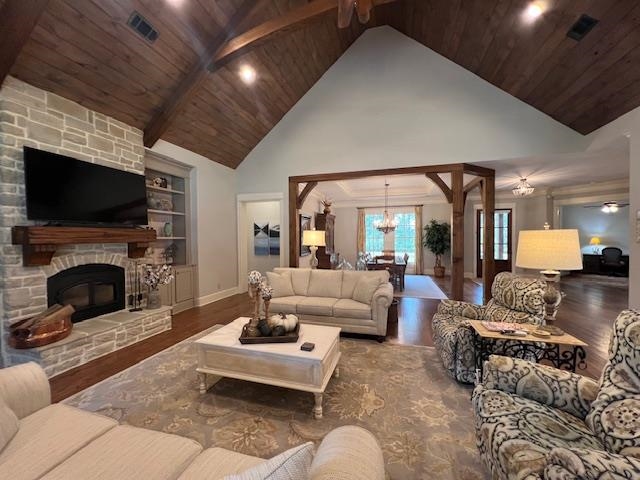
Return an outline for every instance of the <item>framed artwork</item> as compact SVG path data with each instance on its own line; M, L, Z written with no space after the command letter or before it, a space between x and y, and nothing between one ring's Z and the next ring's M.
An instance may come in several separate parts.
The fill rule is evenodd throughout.
M306 256L311 254L310 247L302 245L302 240L303 234L301 233L305 230L311 230L311 215L301 214L299 216L299 226L300 236L299 240L300 248L300 256Z
M269 255L278 256L280 255L280 225L271 225L269 229Z
M269 222L259 222L254 224L254 254L257 256L269 256Z

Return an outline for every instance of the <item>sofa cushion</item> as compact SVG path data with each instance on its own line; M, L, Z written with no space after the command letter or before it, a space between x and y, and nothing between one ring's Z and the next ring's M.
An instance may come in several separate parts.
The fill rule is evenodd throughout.
M272 298L288 297L294 295L294 289L293 289L291 273L287 271L287 272L278 273L272 272L267 272L267 276L269 284L273 289Z
M275 273L289 272L291 275L294 292L295 295L305 296L307 295L310 276L311 270L310 268L300 268L282 267L273 268Z
M297 313L297 306L302 300L307 298L302 296L289 296L285 297L273 298L270 303L269 309L272 314L282 313L293 314Z
M18 419L14 412L0 399L0 452L1 452L18 431L19 425Z
M381 279L378 277L361 277L358 281L354 289L353 296L353 300L362 303L369 305L371 304L373 296L375 292L381 283Z
M343 272L340 270L312 270L310 274L309 286L307 295L311 297L324 297L337 299L341 296L342 276Z
M109 418L61 404L54 404L37 411L21 420L18 431L11 441L0 454L0 478L10 478L14 480L23 480L39 478L65 460L93 440L116 426L118 422Z
M591 429L600 439L608 452L640 457L640 372L638 368L640 361L640 311L626 310L619 314L614 324L609 351L609 361L603 371L600 382L600 389L585 420Z
M128 426L117 426L87 445L70 458L45 475L42 479L53 480L85 479L100 480L109 480L176 479L198 455L202 450L201 445L189 438Z
M492 285L491 291L493 299L499 305L509 309L527 313L537 316L543 316L544 304L543 295L545 288L545 283L541 280L537 278L529 278L513 274L509 272L501 272L496 276Z
M337 317L344 317L364 319L372 319L372 311L371 306L351 299L339 299L333 307L333 315Z
M266 479L281 480L299 480L308 478L313 456L313 442L308 443L292 448L276 456L237 475L228 475L224 480L262 480Z
M263 459L220 448L209 448L201 453L188 467L179 478L179 480L222 480L225 476L242 472L247 469L256 466L266 461Z
M353 292L358 281L361 277L364 272L358 271L343 271L343 277L340 298L349 299L353 298Z
M333 306L338 300L337 298L315 297L306 297L299 302L297 306L297 313L302 314L326 316L333 316Z
M494 478L525 478L525 473L538 473L541 477L547 462L547 454L555 447L601 449L601 444L582 420L568 413L520 396L493 389L488 389L478 386L474 391L472 400L475 416L477 444L482 458Z

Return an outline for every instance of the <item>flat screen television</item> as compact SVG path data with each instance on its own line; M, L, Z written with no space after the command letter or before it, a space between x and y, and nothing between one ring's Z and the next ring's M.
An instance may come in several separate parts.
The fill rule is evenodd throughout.
M98 225L129 226L144 225L148 224L145 176L86 162L62 155L47 152L24 146L24 156L27 214L29 220L42 220L63 225Z

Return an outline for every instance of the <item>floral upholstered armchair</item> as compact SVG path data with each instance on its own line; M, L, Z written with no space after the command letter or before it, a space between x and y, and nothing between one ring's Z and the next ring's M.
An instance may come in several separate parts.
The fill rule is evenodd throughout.
M491 473L493 479L560 480L640 479L640 311L626 310L620 314L614 324L607 363L601 377L600 384L586 377L517 359L492 355L485 365L482 383L475 387L472 400L475 417L477 442L483 461Z
M504 322L542 324L544 320L544 304L543 295L545 284L542 280L520 277L504 271L496 276L492 286L492 298L486 306L451 300L442 300L432 321L435 346L448 372L459 382L474 383L476 365L473 330L467 320L482 320Z

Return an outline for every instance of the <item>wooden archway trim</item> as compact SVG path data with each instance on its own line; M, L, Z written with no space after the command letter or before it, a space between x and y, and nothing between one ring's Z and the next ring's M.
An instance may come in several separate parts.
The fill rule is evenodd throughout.
M453 203L453 193L451 188L449 188L439 175L440 174L434 173L426 173L425 176L435 183L440 189L446 198L448 203Z
M488 223L484 233L483 257L489 260L483 263L484 287L485 300L489 300L494 275L493 248L494 243L493 216L495 209L495 171L490 169L469 164L461 164L436 165L331 173L295 176L289 177L288 185L289 237L289 266L296 267L299 263L299 228L298 215L301 196L307 190L304 198L320 182L354 179L376 176L382 176L415 174L424 175L451 192L451 201L453 213L452 224L452 239L451 298L458 300L463 299L464 283L464 212L466 192L464 182L464 173L479 176L480 180L474 179L466 185L469 190L480 186L484 211L487 212ZM439 174L452 174L452 187L450 188L444 183ZM300 184L307 184L301 193L299 189Z
M317 186L318 182L316 181L311 181L306 184L302 191L297 197L296 201L296 205L297 209L301 209L306 199L313 189Z

